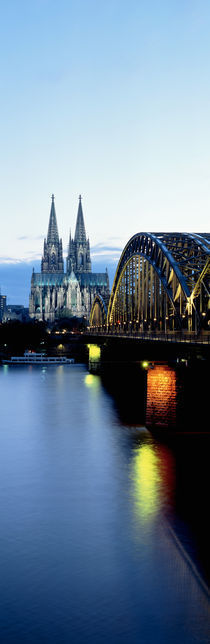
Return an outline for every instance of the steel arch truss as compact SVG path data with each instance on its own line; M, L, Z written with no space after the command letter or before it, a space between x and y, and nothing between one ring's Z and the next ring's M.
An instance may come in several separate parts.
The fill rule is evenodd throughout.
M191 331L199 329L202 321L207 320L210 303L209 284L210 258L210 235L204 235L181 233L140 233L133 236L126 245L119 261L109 302L107 321L109 326L128 328L133 328L137 330L154 329L174 331L183 327Z
M105 303L101 295L97 294L94 299L91 309L90 316L90 325L91 327L100 328L107 325L107 308Z

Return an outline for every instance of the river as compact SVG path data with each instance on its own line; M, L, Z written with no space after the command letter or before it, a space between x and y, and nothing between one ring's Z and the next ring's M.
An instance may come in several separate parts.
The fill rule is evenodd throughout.
M178 391L168 366L162 374L165 428L159 436L154 433L154 424L160 412L154 379L160 376L160 365L150 376L146 406L147 424L129 419L129 399L127 403L127 414L121 413L120 404L98 375L89 374L84 365L49 367L0 367L1 414L0 449L1 458L0 479L1 520L0 543L0 599L1 611L0 634L2 644L46 644L98 644L107 642L115 644L201 644L209 642L208 582L209 578L207 538L209 437L205 427L185 433L183 425L177 434L167 432L168 423L174 424L173 402ZM140 402L144 399L140 390L144 383L139 379Z

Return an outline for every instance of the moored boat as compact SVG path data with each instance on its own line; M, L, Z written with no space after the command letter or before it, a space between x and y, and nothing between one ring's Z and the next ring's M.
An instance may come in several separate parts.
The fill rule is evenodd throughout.
M2 360L2 364L12 365L29 364L55 365L63 365L72 364L75 362L73 358L68 358L65 356L47 356L43 353L38 353L26 350L23 356L11 356L11 358L5 359Z

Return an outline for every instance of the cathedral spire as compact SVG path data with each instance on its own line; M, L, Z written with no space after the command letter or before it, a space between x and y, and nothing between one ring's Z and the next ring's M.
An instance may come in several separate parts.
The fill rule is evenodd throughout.
M42 260L41 265L41 272L48 273L52 273L56 272L63 273L64 269L63 259L62 240L59 240L57 222L54 201L54 195L52 195L52 199L48 230L47 239L44 240L44 247Z
M48 230L47 239L47 243L58 243L59 241L58 229L55 209L54 198L54 194L52 194L52 201L50 215Z
M71 230L70 228L69 241L68 250L70 253L72 241L71 234Z
M79 202L74 239L72 239L70 234L67 261L67 272L70 276L71 271L73 270L77 277L77 273L84 273L91 272L91 266L90 251L89 242L86 237L86 233L85 228L83 212L81 200L81 194L79 197Z
M86 234L84 220L82 205L81 200L81 195L79 195L79 203L77 217L74 241L77 242L86 242Z

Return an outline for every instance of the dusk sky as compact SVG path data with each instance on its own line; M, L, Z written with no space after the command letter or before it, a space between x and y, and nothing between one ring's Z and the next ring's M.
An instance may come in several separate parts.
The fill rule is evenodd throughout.
M92 247L93 268L110 266L113 272L120 254L120 250L134 233L142 231L209 231L210 191L210 1L120 0L11 0L1 3L0 73L1 85L0 121L1 133L1 197L0 286L11 301L20 301L20 292L7 280L17 261L28 264L28 276L33 262L41 257L44 236L47 232L51 198L54 192L59 232L66 250L70 226L74 232L79 193L82 194L86 228ZM25 285L21 301L27 303L29 281Z

